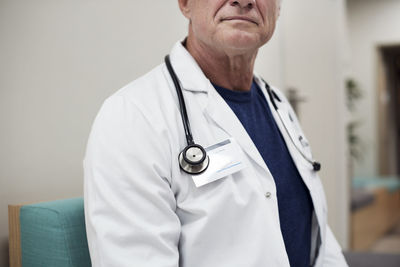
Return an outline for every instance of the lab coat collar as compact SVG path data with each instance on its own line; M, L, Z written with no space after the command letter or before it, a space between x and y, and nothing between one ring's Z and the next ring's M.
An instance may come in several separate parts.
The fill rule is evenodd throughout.
M181 84L183 90L191 91L204 92L208 94L207 100L202 106L206 115L210 118L230 136L235 138L245 152L253 160L263 169L269 174L270 173L262 157L242 124L228 105L213 87L210 81L205 75L195 60L186 49L181 42L177 42L171 52L171 62ZM259 86L264 86L261 79L254 73L254 78Z
M183 90L203 92L208 92L210 86L212 86L208 78L205 76L200 67L195 60L179 40L174 46L171 52L170 57L171 63L177 76L178 76Z
M185 40L181 41L178 41L174 46L170 54L171 63L177 75L182 86L183 90L203 92L208 92L212 85L209 79L205 75L195 60L190 53L186 49L183 44ZM262 80L258 74L254 73L254 78L256 82L259 86L265 86Z

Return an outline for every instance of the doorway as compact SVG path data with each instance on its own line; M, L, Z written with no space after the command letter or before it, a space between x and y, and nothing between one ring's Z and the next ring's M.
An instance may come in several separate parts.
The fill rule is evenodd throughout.
M400 176L400 45L394 45L392 46L382 46L379 48L378 77L378 135L379 139L378 158L378 170L380 176Z

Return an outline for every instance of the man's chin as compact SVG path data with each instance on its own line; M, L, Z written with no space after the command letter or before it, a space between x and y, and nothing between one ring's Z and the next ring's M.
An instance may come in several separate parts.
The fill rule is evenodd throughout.
M230 35L224 36L223 43L224 46L228 49L233 51L242 52L251 52L252 50L256 50L263 44L260 44L260 39L251 34L232 34L234 35Z

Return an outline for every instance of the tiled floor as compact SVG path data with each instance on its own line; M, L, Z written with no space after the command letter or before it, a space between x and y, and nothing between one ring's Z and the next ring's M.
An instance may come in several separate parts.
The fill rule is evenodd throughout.
M383 253L400 254L400 221L397 226L390 232L382 238L375 243L371 248L371 252L378 253Z

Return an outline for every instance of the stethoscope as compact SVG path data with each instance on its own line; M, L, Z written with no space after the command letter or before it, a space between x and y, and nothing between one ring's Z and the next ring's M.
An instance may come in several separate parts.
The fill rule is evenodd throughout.
M181 86L169 59L169 55L165 56L165 61L167 68L175 86L178 98L182 120L187 142L187 146L181 151L178 157L180 166L181 169L188 174L195 175L202 173L208 168L210 161L205 149L200 145L194 142L191 130ZM278 115L281 122L291 141L296 149L304 159L312 165L314 171L319 171L321 168L321 164L304 154L302 150L297 146L284 121L278 111L278 107L275 101L276 100L280 102L282 101L264 80L266 89L272 104ZM301 142L302 136L298 136Z

